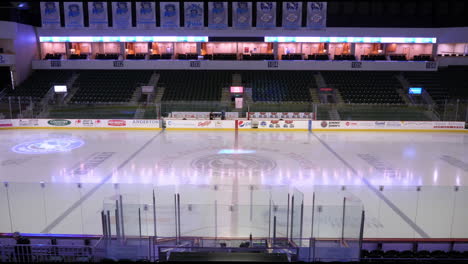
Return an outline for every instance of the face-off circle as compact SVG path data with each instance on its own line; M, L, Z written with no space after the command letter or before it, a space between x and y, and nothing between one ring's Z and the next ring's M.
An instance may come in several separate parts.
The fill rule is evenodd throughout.
M85 144L81 139L73 138L50 138L48 139L36 140L23 143L17 145L12 148L12 151L22 154L45 154L67 152L77 148L81 147Z

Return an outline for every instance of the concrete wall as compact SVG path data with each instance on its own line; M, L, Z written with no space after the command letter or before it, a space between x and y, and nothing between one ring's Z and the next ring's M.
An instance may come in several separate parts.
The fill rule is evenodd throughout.
M39 48L35 30L33 26L21 24L16 23L15 38L14 42L15 56L16 63L14 71L15 84L17 85L26 79L30 74L32 70L32 61L39 59Z

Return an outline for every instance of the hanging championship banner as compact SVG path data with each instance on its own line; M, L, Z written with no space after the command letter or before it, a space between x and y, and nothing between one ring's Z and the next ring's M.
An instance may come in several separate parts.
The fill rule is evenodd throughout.
M233 22L232 24L234 28L241 29L249 29L251 28L252 20L252 3L250 2L233 2L232 15Z
M307 27L313 29L322 29L326 28L327 6L327 2L308 2L307 5Z
M283 29L284 28L291 29L296 29L301 27L302 23L302 2L283 2L282 24Z
M107 28L108 26L107 2L88 2L89 25L90 28L98 29Z
M129 2L112 2L112 8L113 24L113 28L123 29L127 29L132 27L131 3Z
M218 29L223 29L227 28L228 24L227 22L228 18L228 11L227 2L209 2L209 21L208 26L209 28Z
M204 27L204 11L203 2L186 2L185 1L184 6L185 28L200 29Z
M276 27L276 2L257 2L257 18L256 27L259 28L272 28Z
M149 29L154 29L154 28L156 24L155 7L155 3L153 2L137 2L136 5L136 20L137 26L138 28Z
M64 6L65 26L67 28L83 28L84 26L83 17L83 6L82 2L64 2Z
M178 28L180 24L180 16L179 3L177 2L160 2L160 27L163 28Z
M60 23L60 16L59 3L57 2L40 2L41 13L42 23L42 27L47 28L58 28L61 26Z

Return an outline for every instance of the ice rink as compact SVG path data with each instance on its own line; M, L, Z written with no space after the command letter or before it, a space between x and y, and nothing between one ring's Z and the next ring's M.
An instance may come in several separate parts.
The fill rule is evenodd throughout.
M468 210L466 204L468 200L468 133L362 132L248 132L101 130L0 130L0 180L5 183L0 187L0 232L20 231L25 232L101 234L100 214L104 201L122 193L128 195L138 203L151 203L153 188L173 188L177 191L177 186L194 185L204 188L188 193L181 199L203 201L203 195L213 195L211 191L202 191L209 186L220 185L215 194L219 203L227 205L246 204L250 198L247 186L289 186L303 192L306 206L312 204L312 193L316 193L319 204L340 205L342 194L362 200L366 214L365 237L379 237L410 238L416 237L435 238L468 237ZM205 197L210 203L212 197Z

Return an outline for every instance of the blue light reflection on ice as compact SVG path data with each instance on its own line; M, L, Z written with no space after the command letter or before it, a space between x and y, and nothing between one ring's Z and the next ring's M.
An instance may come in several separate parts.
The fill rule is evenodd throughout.
M17 145L12 148L12 151L17 153L24 154L45 154L56 153L67 152L80 147L84 146L84 141L77 138L68 137L64 138L50 138L32 141L25 142Z
M249 150L239 149L240 150L232 149L223 149L219 151L218 154L247 154L254 153L257 151L253 150Z

